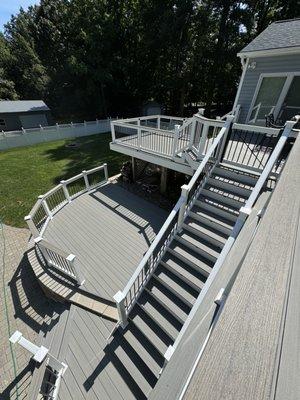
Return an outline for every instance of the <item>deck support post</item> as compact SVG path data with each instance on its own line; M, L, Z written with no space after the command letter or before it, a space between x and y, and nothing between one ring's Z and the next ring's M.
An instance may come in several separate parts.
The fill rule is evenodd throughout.
M160 186L160 190L161 194L165 194L167 189L167 185L168 169L165 167L161 167L161 175Z
M115 128L113 121L111 121L110 124L111 129L112 141L114 143L116 141Z
M107 182L109 177L108 176L108 170L107 163L104 163L103 165L104 169L105 181Z
M62 184L62 189L63 187L64 194L68 202L70 203L71 201L70 195L68 190L66 182L63 179L60 183Z
M134 157L132 157L132 179L134 183L136 180L136 161Z
M125 298L124 294L120 291L118 291L113 297L114 301L115 300L118 312L119 318L119 322L122 328L124 329L127 325L128 324L126 312L125 307Z
M182 185L181 188L182 189L181 196L184 200L182 205L181 206L179 211L177 227L178 227L178 231L181 231L184 219L184 215L186 208L188 199L189 189L188 185Z

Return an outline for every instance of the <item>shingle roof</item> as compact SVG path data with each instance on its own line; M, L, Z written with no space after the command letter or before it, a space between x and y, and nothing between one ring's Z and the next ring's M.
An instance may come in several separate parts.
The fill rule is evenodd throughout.
M277 21L271 24L260 34L256 38L240 51L240 53L252 52L256 51L280 49L287 48L300 47L300 18L297 19Z
M16 101L0 100L0 113L11 113L20 112L45 111L49 110L48 106L41 100L24 100Z

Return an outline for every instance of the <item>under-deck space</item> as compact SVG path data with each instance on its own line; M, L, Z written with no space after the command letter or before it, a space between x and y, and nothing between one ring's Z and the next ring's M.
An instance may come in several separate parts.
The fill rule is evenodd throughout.
M109 183L97 189L79 196L60 210L49 223L43 237L54 245L62 247L68 252L76 255L76 263L85 281L80 289L112 301L116 292L124 287L135 270L160 228L167 216L167 212L122 188L117 184Z

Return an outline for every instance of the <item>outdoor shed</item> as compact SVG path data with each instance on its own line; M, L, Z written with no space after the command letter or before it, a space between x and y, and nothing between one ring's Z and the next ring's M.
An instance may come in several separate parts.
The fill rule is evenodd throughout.
M284 20L275 22L270 25L250 43L237 54L241 59L243 70L235 101L234 107L240 104L239 122L260 125L266 125L266 116L271 116L274 124L281 125L293 116L300 113L300 19L295 19L291 20Z
M19 130L23 127L24 129L29 128L52 125L54 124L50 109L48 107L42 100L24 100L16 101L0 100L0 130L7 131Z

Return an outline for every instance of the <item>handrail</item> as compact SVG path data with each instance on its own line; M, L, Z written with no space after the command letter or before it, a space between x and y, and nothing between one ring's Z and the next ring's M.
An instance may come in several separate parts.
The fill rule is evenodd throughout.
M138 125L132 125L118 121L114 121L111 123L115 126L125 127L126 128L138 130L145 130L153 132L167 134L169 135L175 133L171 130L169 130L152 127L148 126ZM118 140L117 138L116 140Z
M196 312L202 303L206 294L214 281L216 276L223 264L245 222L252 210L253 205L257 199L261 190L268 178L288 138L291 134L293 126L300 120L300 116L296 116L296 121L287 121L285 127L284 131L264 169L244 207L241 207L239 215L236 221L231 234L227 240L215 264L198 297L192 308L175 341L173 345L169 346L165 354L165 359L167 363L173 354L187 329Z

